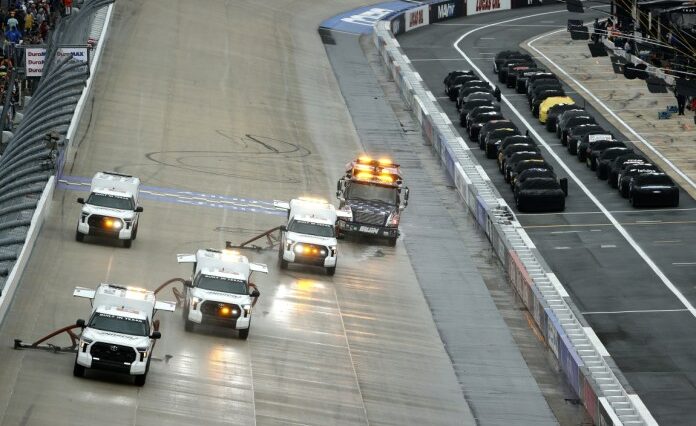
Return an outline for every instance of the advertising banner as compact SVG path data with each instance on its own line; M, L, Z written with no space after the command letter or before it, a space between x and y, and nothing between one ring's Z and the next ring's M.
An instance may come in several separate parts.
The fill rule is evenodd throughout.
M45 60L46 50L44 47L26 47L25 50L25 68L27 77L41 77L43 69Z
M466 11L465 0L450 0L430 4L429 18L430 24L458 17L464 16Z
M420 7L408 10L405 14L405 31L409 31L423 26L429 25L429 6L425 5Z
M391 24L391 31L394 35L398 35L403 33L404 31L405 33L405 19L403 14L399 14L396 18L392 19Z
M559 344L559 363L576 395L582 395L580 387L580 381L579 366L583 364L565 335L560 335Z
M511 0L511 8L514 9L518 8L534 6L538 6L544 4L551 4L551 0Z
M595 422L597 422L598 413L598 409L597 398L596 394L592 388L590 382L583 376L582 383L583 381L583 392L582 399L587 411Z
M41 77L45 62L46 48L42 46L36 47L25 47L25 61L26 77ZM89 50L88 46L64 46L57 49L55 60L58 61L70 55L76 60L84 62L89 62Z
M490 12L505 10L511 9L511 0L471 0L467 2L467 15L473 15Z

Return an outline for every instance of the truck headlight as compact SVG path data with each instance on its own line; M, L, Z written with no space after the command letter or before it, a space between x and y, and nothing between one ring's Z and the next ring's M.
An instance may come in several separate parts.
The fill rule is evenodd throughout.
M391 213L387 219L387 226L396 227L398 227L400 219L400 214L395 211Z
M85 337L81 337L79 342L79 346L82 351L82 352L86 352L88 345L92 343L93 341L94 340Z
M244 312L244 316L245 318L250 316L252 308L253 307L249 304L243 306Z
M201 299L197 297L192 297L191 302L191 309L196 310L198 305L201 301Z
M302 253L304 248L303 244L296 244L294 248L294 251L299 254L301 254Z
M145 360L148 356L149 351L149 347L138 347L136 349L140 355L140 360L141 362Z

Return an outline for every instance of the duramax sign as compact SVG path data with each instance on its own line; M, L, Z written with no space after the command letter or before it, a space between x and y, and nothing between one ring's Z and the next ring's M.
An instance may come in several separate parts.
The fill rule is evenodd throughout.
M42 46L38 46L34 47L25 47L25 68L27 77L41 77L45 62L46 48ZM70 55L76 60L84 62L89 62L89 48L86 46L64 46L59 48L56 54L56 62Z
M502 10L506 10L511 8L511 0L467 0L467 15L472 15Z

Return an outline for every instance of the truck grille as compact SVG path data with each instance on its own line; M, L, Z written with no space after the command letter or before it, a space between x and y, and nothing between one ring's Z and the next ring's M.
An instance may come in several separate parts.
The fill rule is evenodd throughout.
M91 214L93 215L90 215L87 221L88 225L91 227L105 228L107 227L104 222L108 219L116 220L118 221L121 219L116 219L112 217L99 215L95 214Z
M133 348L126 346L111 344L100 342L96 342L91 346L90 354L94 357L102 361L109 361L121 363L131 363L135 361L136 357L136 353Z
M214 317L236 319L241 315L241 310L239 306L234 304L216 302L214 301L206 301L202 303L200 310L203 315L216 316ZM223 308L229 309L229 314L225 316L222 312Z
M357 223L373 225L383 226L385 222L385 216L380 213L368 212L354 211L353 216L353 221Z

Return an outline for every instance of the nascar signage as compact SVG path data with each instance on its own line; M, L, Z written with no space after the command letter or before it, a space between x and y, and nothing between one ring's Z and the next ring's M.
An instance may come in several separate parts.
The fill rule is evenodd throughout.
M405 31L409 31L423 26L429 25L429 5L423 6L408 10L405 14Z
M436 3L430 5L430 24L458 17L463 16L466 9L464 4L466 0L449 0Z
M46 50L45 46L25 47L25 67L26 77L41 77L42 75L45 62ZM68 56L72 56L73 59L83 62L89 62L89 50L88 46L60 46L57 51L55 57L56 62Z
M467 3L467 15L472 15L503 10L507 10L511 8L511 0L468 0Z

